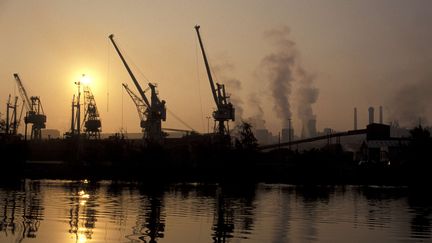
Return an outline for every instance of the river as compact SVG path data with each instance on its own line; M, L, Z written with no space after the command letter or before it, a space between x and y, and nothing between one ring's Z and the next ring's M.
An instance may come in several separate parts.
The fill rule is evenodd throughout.
M432 202L429 198L430 191L422 193L405 187L371 186L307 186L276 184L208 184L192 183L170 184L142 182L70 180L35 180L27 179L0 184L0 242L54 242L58 243L75 242L186 242L190 243L201 242L336 242L432 242Z

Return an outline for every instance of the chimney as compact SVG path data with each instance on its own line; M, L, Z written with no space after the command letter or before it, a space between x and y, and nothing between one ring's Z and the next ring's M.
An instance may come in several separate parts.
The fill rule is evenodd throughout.
M383 124L383 108L381 105L379 108L379 123L382 124Z
M315 137L317 132L316 131L316 120L314 119L310 119L308 122L307 126L308 128L308 134L309 132L308 136L311 137Z
M369 110L369 124L375 123L374 122L374 109L373 107L369 107L368 112Z
M355 106L354 111L354 130L357 130L357 109Z

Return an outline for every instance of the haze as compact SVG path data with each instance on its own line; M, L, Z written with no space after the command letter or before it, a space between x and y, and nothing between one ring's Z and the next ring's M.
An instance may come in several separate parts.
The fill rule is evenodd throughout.
M217 82L226 83L234 102L243 119L263 115L267 129L277 133L286 123L275 112L275 95L270 70L266 68L266 57L287 51L267 37L275 31L285 31L282 36L293 43L291 53L295 53L296 63L306 74L304 79L293 79L290 91L284 90L283 94L287 95L296 132L301 130L301 114L312 110L311 115L316 116L318 130L328 127L338 130L353 129L352 109L357 106L359 113L359 128L367 124L367 107L383 105L385 123L398 120L401 125L411 126L421 119L424 124L432 118L430 104L432 100L432 33L429 28L432 21L432 1L405 1L274 1L205 1L83 0L77 1L55 0L0 0L0 26L1 34L0 57L0 112L4 115L8 94L19 95L12 73L19 73L29 95L40 96L48 118L47 127L66 132L70 126L70 108L73 94L77 91L74 83L83 73L92 78L91 86L100 112L103 132L117 132L122 128L130 132L140 132L138 116L133 103L121 87L121 82L132 83L108 39L108 35L113 33L143 87L148 81L157 83L160 98L166 100L168 108L198 131L207 131L207 116L211 115L214 106L194 28L194 24L200 24L203 39ZM168 114L164 127L187 129L180 122ZM315 100L309 98L309 106L304 106L302 96L306 92L316 92Z

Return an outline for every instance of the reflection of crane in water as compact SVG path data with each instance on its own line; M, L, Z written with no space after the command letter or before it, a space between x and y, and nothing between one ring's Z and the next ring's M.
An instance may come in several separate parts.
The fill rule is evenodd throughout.
M77 188L71 188L70 203L69 216L68 214L69 222L69 233L75 235L75 242L81 242L88 239L92 239L93 232L97 219L96 214L97 216L95 197L91 197L90 193L86 192L87 186L81 189ZM91 193L93 195L97 193Z
M165 215L163 211L164 210L163 195L157 192L152 192L147 196L147 200L142 200L140 206L140 210L137 216L136 224L133 228L133 234L128 237L133 242L139 242L135 239L138 239L143 242L150 243L156 243L158 239L164 237L165 227Z
M24 187L25 192L23 196L18 192L13 192L12 195L6 195L3 202L3 206L0 210L1 219L0 222L0 231L9 232L13 235L17 235L16 242L21 242L26 238L35 238L40 225L40 221L43 220L43 210L40 189L38 184L30 183L25 183Z
M165 225L164 220L161 220L161 213L162 203L160 199L156 197L152 197L149 199L150 203L150 211L146 211L146 219L147 223L145 225L147 229L144 234L150 238L149 243L156 243L158 238L162 238L164 237ZM148 241L143 240L146 242Z
M216 243L225 243L228 239L233 237L234 227L234 217L233 212L230 208L230 205L226 201L222 192L221 188L217 188L217 198L214 219L214 223L212 229L214 231L212 239Z

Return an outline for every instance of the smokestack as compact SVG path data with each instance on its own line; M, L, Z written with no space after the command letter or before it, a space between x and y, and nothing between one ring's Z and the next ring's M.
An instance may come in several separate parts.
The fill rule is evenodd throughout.
M308 132L309 137L313 137L316 136L316 120L314 119L310 119L308 122Z
M382 124L383 124L383 108L381 105L379 108L379 123Z
M282 128L281 135L281 141L284 142L291 142L292 140L294 131L293 128Z
M357 109L355 106L354 111L354 130L357 130Z
M374 109L373 107L369 107L368 112L369 110L369 124L375 123L374 122Z

